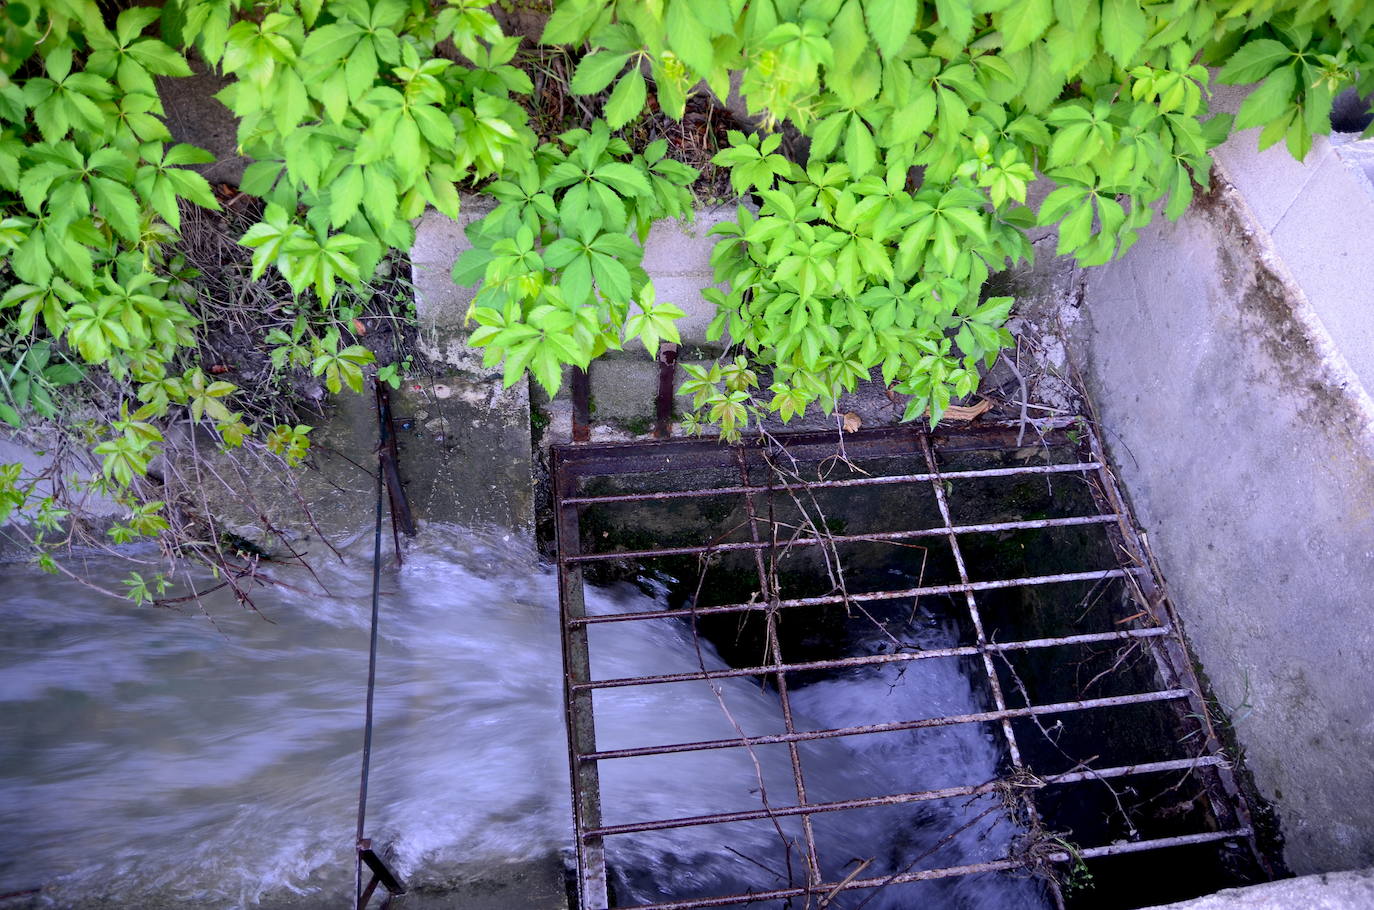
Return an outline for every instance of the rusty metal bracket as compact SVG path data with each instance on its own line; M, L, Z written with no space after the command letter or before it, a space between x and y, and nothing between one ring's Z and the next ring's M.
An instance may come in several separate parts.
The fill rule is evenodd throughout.
M358 860L370 870L372 876L357 897L356 910L365 910L379 885L385 889L387 893L379 907L383 910L390 905L392 897L406 893L406 888L402 881L389 867L385 860L373 850L370 839L362 839L357 843Z

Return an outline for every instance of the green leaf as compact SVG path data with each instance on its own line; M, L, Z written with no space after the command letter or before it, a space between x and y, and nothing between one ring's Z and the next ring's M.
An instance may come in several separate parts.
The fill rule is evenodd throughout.
M104 219L125 239L131 242L137 242L140 235L140 207L128 187L104 177L94 177L90 181L95 203Z
M642 171L628 164L617 162L610 162L599 167L593 175L597 180L608 185L624 196L651 196L653 192L646 177Z
M592 28L605 5L604 0L566 0L556 4L539 40L544 44L575 44L581 42Z
M919 5L917 0L865 0L864 5L869 31L884 58L894 58L902 48L915 25Z
M1228 84L1242 84L1256 82L1262 79L1283 63L1293 58L1293 51L1274 39L1257 39L1247 43L1232 55L1220 72L1218 80Z
M620 79L605 106L606 120L612 129L618 129L636 118L643 109L646 98L646 82L639 68L633 68Z
M873 169L876 162L876 147L872 135L860 116L852 115L846 135L845 150L846 159L855 176L863 176Z
M936 0L935 5L940 23L955 42L961 46L967 42L972 33L973 19L973 3L969 0Z
M605 89L622 69L629 58L630 54L618 54L601 51L584 56L578 65L571 83L571 90L577 94L595 94Z
M1054 19L1052 0L1020 0L1020 2L1006 8L1001 14L1000 26L1003 36L1003 51L1008 54L1024 48L1041 37Z
M1147 20L1138 0L1102 0L1100 31L1102 46L1118 65L1128 67L1144 43L1147 32Z
M698 75L704 77L710 74L714 66L714 52L708 32L694 14L694 5L698 0L670 0L666 23L666 34L670 48Z
M1296 85L1295 67L1289 66L1274 71L1244 100L1237 114L1235 125L1236 129L1245 129L1267 123L1285 114L1290 105Z
M347 223L357 211L362 202L365 189L362 168L356 165L346 168L340 176L329 185L329 214L331 227L338 228Z

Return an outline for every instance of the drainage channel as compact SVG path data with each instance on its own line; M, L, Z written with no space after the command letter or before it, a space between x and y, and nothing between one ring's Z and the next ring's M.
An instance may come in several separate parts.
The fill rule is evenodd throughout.
M999 425L931 432L915 427L770 436L766 442L727 447L711 440L555 446L552 467L579 897L583 910L760 906L855 907L919 883L998 876L1034 877L1046 906L1138 906L1266 876L1248 812L1179 635L1178 625L1091 430L1061 420L1041 424L1035 444L1018 445L1019 427ZM721 894L689 886L649 899L618 900L613 843L687 828L718 831L722 854L741 823L772 825L782 852L768 859L745 857L770 874ZM702 813L618 820L602 795L601 770L611 763L660 756L689 758L742 748L760 771L753 802ZM726 682L766 690L779 715L775 727L706 740L662 743L646 728L643 743L599 745L597 717L617 691L705 684L729 717ZM909 749L913 736L980 730L998 756L990 774L971 761L969 777L911 789L877 779L838 797L807 788L813 763L836 757L816 750L865 738ZM929 662L953 662L977 697L972 704L936 698L910 716L879 716L857 699L846 716L821 722L804 716L808 690L860 674L901 674ZM594 671L597 628L624 623L679 623L724 663L658 675L596 678ZM585 585L626 575L665 582L671 594L663 610L588 613ZM841 815L894 809L886 842L871 856L836 855L832 830ZM967 819L929 846L913 829L936 819ZM790 784L785 793L765 792L763 762L773 762ZM972 826L976 847L951 854L949 841ZM1016 834L990 837L988 816ZM1151 875L1151 864L1168 861L1173 876ZM916 633L921 625L944 628L944 637Z

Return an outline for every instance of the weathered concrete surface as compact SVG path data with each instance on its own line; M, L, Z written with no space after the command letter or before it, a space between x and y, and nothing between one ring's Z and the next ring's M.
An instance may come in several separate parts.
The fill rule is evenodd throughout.
M1227 889L1205 897L1156 907L1151 910L1366 910L1374 906L1374 868L1355 871L1325 873L1242 888Z
M1085 315L1070 330L1116 466L1150 537L1203 669L1231 717L1257 787L1277 807L1286 842L1285 860L1298 873L1367 867L1374 859L1374 676L1368 665L1374 644L1374 410L1364 386L1374 374L1374 321L1369 318L1374 269L1367 247L1374 230L1374 204L1362 193L1341 194L1346 169L1318 148L1306 165L1290 161L1282 149L1252 154L1254 135L1241 133L1216 155L1223 189L1199 202L1178 224L1158 223L1118 262L1087 272Z

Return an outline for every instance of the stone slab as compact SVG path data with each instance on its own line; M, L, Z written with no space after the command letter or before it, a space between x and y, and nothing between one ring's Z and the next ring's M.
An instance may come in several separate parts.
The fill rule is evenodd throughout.
M1374 868L1364 870L1318 874L1241 888L1226 889L1215 894L1187 901L1158 906L1151 910L1366 910L1374 906Z

